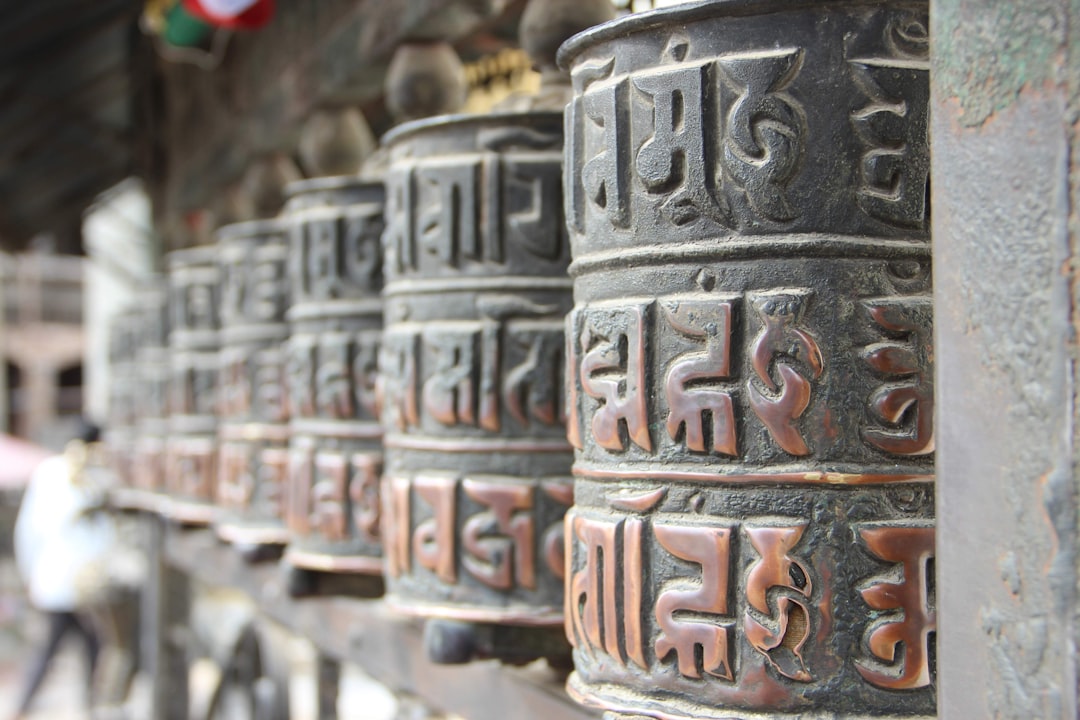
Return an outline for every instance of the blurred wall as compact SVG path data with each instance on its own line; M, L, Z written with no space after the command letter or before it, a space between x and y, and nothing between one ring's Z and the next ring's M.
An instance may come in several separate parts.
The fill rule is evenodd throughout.
M133 301L135 290L151 278L157 265L157 251L152 229L151 203L140 182L129 179L102 194L84 215L83 236L88 259L84 289L84 328L86 336L84 367L84 412L96 421L105 422L109 393L108 350L109 326L112 316Z

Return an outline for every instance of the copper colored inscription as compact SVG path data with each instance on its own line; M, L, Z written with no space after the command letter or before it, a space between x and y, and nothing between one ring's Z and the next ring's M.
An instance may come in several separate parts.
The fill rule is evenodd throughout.
M926 372L927 360L933 356L930 297L898 300L890 298L866 301L866 307L874 321L891 338L867 347L863 353L866 361L885 382L870 398L871 411L880 426L867 428L864 432L867 441L884 451L900 455L924 455L934 452L933 416L934 412L933 377Z
M751 299L762 323L762 328L755 340L751 350L752 365L766 391L762 391L753 380L749 381L750 404L777 443L787 452L795 456L807 455L811 453L796 423L810 404L812 380L820 376L823 369L821 351L812 336L798 326L803 312L807 296L799 292L758 294ZM792 361L800 361L809 368L809 379L800 373ZM773 377L774 358L776 371L780 378L779 384Z
M415 494L434 510L434 515L417 526L412 537L413 554L419 565L435 573L444 582L452 584L457 582L455 539L456 485L454 478L442 477L417 477L414 482Z
M462 484L465 495L490 509L472 516L465 522L462 533L462 543L465 553L462 558L462 565L479 580L493 588L507 590L516 584L531 589L535 587L536 579L534 549L533 488L529 486L512 486L501 483L465 479Z
M747 596L748 606L744 622L744 631L751 645L766 657L775 670L786 677L808 683L812 678L801 652L811 633L810 612L807 604L813 593L813 585L808 569L804 563L790 556L789 552L798 544L805 530L805 524L792 527L745 527L746 534L760 558L747 575Z
M687 449L698 452L712 451L733 456L738 455L734 413L730 391L702 385L702 381L723 381L729 379L731 371L730 360L733 304L729 301L674 298L661 303L668 323L683 335L703 341L705 350L682 354L669 365L664 390L670 409L667 419L667 432L674 441L683 431ZM704 432L709 425L712 429L710 446Z
M348 478L348 466L344 457L339 454L319 453L315 459L315 482L311 491L310 526L318 531L327 539L333 542L339 542L348 537L346 509Z
M567 525L567 544L581 542L585 550L585 567L570 574L566 587L569 637L573 645L591 650L602 650L622 665L630 661L646 669L641 623L641 550L643 522L634 518L610 522L598 521L574 516L572 523ZM618 585L620 569L624 586Z
M929 657L931 634L936 632L936 615L930 595L930 562L934 555L935 532L933 527L872 526L860 528L859 535L874 556L888 563L902 565L900 582L877 579L860 591L866 603L875 610L888 612L882 620L871 625L866 641L873 656L886 664L857 662L857 670L869 682L880 687L896 690L908 690L929 685L931 681Z
M592 429L597 443L608 450L622 451L626 449L625 436L644 450L651 450L652 444L647 423L644 371L645 354L643 333L644 307L635 306L625 309L621 314L585 315L580 342L585 351L581 361L581 383L585 394L600 401L601 405L593 416Z

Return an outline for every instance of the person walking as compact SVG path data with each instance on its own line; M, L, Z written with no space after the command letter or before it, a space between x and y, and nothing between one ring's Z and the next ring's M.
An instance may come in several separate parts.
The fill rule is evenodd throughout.
M105 493L95 482L87 467L88 448L100 440L100 428L85 422L78 437L69 442L62 454L45 459L36 468L26 489L16 522L14 535L16 564L28 591L30 603L47 617L46 641L30 662L14 720L24 718L65 637L72 633L80 637L85 649L86 704L88 711L93 706L93 680L100 649L100 641L87 612L105 584L107 554L115 539L111 520L104 511Z

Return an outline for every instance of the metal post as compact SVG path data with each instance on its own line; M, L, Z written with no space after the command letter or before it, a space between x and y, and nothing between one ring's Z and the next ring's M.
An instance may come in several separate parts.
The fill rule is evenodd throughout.
M143 648L144 656L148 658L153 680L151 718L155 720L188 720L188 678L185 628L189 618L190 590L187 576L167 563L165 552L166 523L160 518L147 516L151 525L149 574L143 601L143 637L148 646Z
M1076 620L1077 542L1077 478L1076 314L1080 184L1080 3L1074 0L1015 3L1010 0L937 0L931 6L932 90L932 188L939 411L937 500L939 517L938 558L940 717L949 720L973 718L1073 718L1077 717Z

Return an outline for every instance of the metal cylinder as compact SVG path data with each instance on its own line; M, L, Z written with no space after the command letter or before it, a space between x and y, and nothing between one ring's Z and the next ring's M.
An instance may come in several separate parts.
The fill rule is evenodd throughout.
M382 464L381 432L375 407L374 381L382 321L382 257L381 248L383 185L346 177L328 177L291 183L286 190L288 197L284 215L289 226L289 275L294 301L287 315L291 331L287 353L290 418L288 485L286 511L289 534L286 562L303 570L381 575L378 485Z
M934 631L933 374L927 135L928 81L926 7L921 3L724 1L634 15L576 36L560 49L560 63L572 73L576 94L568 107L565 188L576 306L568 321L569 436L576 447L574 508L567 517L567 632L576 649L569 689L578 700L621 714L662 718L933 716L935 705Z
M138 417L135 442L134 493L131 498L136 508L154 509L162 498L165 487L166 445L169 427L168 408L170 365L168 342L168 293L164 277L158 277L145 284L136 292L136 302L139 314L139 332L140 338L135 375L139 389L136 400Z
M428 617L510 625L557 626L562 618L562 518L571 501L570 449L566 441L562 395L563 318L571 302L566 268L570 257L561 215L562 115L556 112L534 113L447 117L401 125L383 139L390 158L387 187L385 330L379 373L386 454L382 499L389 604L402 611Z
M285 316L288 303L288 286L286 274L287 238L286 225L277 219L228 224L217 231L221 284L221 337L219 361L219 445L217 503L221 510L214 527L223 540L248 548L284 545L288 538L282 513L288 463L288 412L285 389L284 343L289 336Z
M168 255L170 322L169 342L170 360L170 401L169 434L166 451L166 489L169 501L160 508L168 518L183 524L201 525L210 523L217 513L214 505L217 476L217 399L220 316L220 272L216 246L201 246L174 251Z

